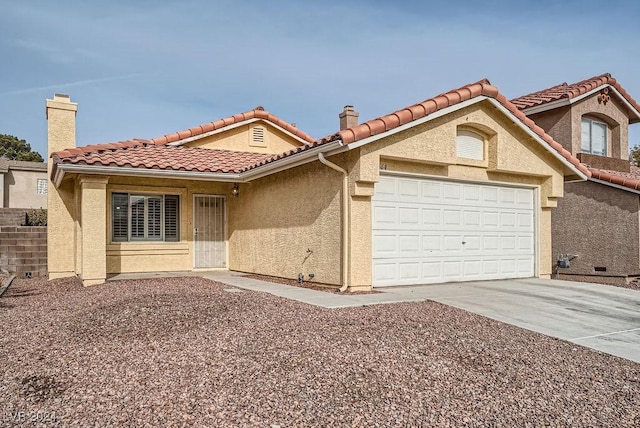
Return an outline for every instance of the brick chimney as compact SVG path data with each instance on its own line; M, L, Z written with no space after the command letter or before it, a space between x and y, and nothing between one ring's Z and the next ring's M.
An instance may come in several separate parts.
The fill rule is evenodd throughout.
M48 127L48 158L54 152L63 150L67 148L72 148L76 146L76 128L75 119L77 111L77 103L71 103L69 95L55 93L53 99L46 99L46 115Z
M339 114L340 124L340 130L351 128L358 125L358 121L359 113L355 111L353 106L348 105L344 107L343 112Z

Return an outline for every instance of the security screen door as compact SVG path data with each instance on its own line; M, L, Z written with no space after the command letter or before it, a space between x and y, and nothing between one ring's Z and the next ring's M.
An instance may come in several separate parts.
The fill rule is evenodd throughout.
M195 195L194 200L194 268L222 268L226 267L225 213L225 196Z

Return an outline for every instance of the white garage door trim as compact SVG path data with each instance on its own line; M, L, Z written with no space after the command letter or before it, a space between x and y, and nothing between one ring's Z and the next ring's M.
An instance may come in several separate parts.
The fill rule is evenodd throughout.
M381 176L372 199L372 281L373 287L497 279L533 277L538 275L538 188L533 186L518 186L508 183L463 181L416 175L385 172Z

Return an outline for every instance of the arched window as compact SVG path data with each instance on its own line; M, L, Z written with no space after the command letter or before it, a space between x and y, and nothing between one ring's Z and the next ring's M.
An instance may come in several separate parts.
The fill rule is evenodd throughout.
M582 152L605 156L607 155L607 141L608 127L606 123L589 118L583 117L581 125L582 129L581 138L581 146Z
M483 136L475 132L465 129L458 129L457 132L456 143L457 157L478 160L484 160L484 146L485 140Z

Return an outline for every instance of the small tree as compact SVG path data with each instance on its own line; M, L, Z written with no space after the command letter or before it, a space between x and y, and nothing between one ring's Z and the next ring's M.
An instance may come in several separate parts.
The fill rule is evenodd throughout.
M629 155L630 162L634 165L636 166L640 166L640 146L636 145L635 146L631 148Z
M4 134L0 134L0 156L11 160L26 161L43 162L43 158L38 152L32 151L31 146L24 140L19 139L15 136Z

